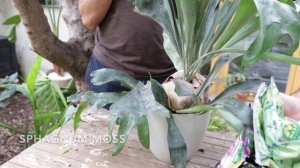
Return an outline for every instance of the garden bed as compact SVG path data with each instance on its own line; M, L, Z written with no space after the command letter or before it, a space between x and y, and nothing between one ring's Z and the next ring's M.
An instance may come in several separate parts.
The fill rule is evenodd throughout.
M10 124L12 124L12 126L16 127L21 130L25 129L26 122L28 122L29 128L29 130L33 130L33 119L32 110L30 104L26 98L21 94L16 94L7 100L11 103L5 108L1 109L0 110L0 120ZM18 154L22 151L23 151L25 147L24 145L20 143L20 136L9 130L4 128L0 127L0 165L1 165Z

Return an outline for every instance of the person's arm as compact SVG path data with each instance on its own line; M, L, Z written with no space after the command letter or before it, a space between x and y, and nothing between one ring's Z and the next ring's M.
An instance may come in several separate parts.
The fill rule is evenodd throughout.
M112 0L79 0L79 12L81 16L83 24L89 29L94 29L102 22L106 15L109 10L110 6L111 6Z
M294 93L290 96L288 95L282 94L282 98L284 110L285 115L288 117L293 119L297 121L300 121L300 89Z

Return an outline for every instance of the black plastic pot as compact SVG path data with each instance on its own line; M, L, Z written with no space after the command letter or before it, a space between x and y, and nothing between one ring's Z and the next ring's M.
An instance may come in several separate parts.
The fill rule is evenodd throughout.
M10 43L7 38L8 37L0 36L0 78L4 78L5 76L10 75L16 72L17 72L18 68L17 58L16 57L15 48L14 44Z

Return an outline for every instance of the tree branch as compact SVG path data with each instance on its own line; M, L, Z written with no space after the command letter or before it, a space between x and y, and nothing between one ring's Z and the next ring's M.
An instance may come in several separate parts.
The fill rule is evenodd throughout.
M69 42L67 43L60 41L52 32L42 7L39 2L39 0L13 0L14 3L19 12L20 16L29 36L34 51L53 63L63 68L67 71L77 80L83 81L84 74L88 63L91 52L91 50L82 47L82 41L74 40L74 38ZM73 1L76 2L77 0Z

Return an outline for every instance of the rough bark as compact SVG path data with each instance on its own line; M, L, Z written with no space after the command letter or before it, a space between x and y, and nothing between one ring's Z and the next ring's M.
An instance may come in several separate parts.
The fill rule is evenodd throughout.
M70 36L71 37L68 43L73 44L80 44L83 50L87 52L89 54L91 53L94 47L94 36L93 31L87 29L83 26L80 15L79 16L78 5L78 1L80 0L64 0L62 4L63 6L63 18L68 28Z
M52 32L50 26L44 13L43 9L38 0L13 0L15 6L19 12L20 16L29 36L34 51L53 63L63 68L71 74L74 78L82 83L84 75L89 59L93 42L93 37L92 33L85 29L82 26L77 6L78 0L66 0L64 4L64 13L65 19L67 24L70 29L70 34L71 38L69 42L63 42L56 37Z

